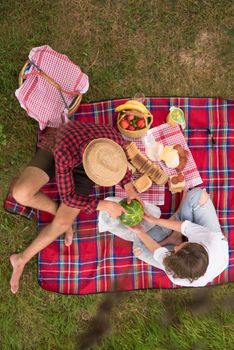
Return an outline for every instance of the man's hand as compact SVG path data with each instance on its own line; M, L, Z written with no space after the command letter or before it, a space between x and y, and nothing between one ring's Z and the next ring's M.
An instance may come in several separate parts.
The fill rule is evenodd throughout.
M144 208L144 204L142 200L139 195L134 188L131 182L127 183L124 187L126 192L127 198L127 203L130 204L131 202L131 200L135 199L139 201L142 205Z
M115 202L107 200L100 200L98 206L97 205L97 210L107 211L111 217L116 218L118 218L122 213L126 213L127 211L119 204Z

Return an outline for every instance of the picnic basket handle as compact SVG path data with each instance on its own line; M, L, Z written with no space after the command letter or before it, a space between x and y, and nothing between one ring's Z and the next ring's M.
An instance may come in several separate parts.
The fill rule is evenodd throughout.
M23 75L23 78L25 78L36 75L40 75L41 76L57 89L58 91L63 92L66 94L71 95L78 95L81 93L77 91L69 91L62 89L61 85L59 84L52 78L48 75L32 62L29 60L28 59L27 63L30 63L37 68L37 71L33 72Z
M153 116L154 115L150 114L146 116L147 122L148 127L150 128L152 124L153 120Z
M45 72L41 71L39 71L38 74L39 75L41 76L46 80L58 90L60 91L62 90L60 85L54 80L48 76Z

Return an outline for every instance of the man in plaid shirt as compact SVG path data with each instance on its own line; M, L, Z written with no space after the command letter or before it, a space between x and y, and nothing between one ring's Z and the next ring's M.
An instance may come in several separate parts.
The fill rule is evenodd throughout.
M26 168L16 183L13 189L13 196L20 203L26 206L49 212L54 215L53 221L43 229L32 243L22 252L18 254L13 254L10 258L13 269L13 271L10 283L12 292L17 293L19 286L19 281L25 265L32 257L56 239L61 234L66 233L65 244L70 246L73 237L72 224L74 220L81 210L89 214L96 210L103 210L108 212L112 217L117 218L126 210L116 202L101 200L96 197L89 196L91 190L94 183L87 176L84 170L82 162L84 151L91 140L102 138L110 139L122 147L124 142L120 134L113 128L109 126L103 125L90 124L77 121L72 121L67 124L62 126L56 133L54 128L48 132L39 142L38 149L35 156ZM61 200L60 206L39 190L55 175ZM142 203L131 182L131 171L128 170L120 183L124 188L129 202L133 199L137 199Z

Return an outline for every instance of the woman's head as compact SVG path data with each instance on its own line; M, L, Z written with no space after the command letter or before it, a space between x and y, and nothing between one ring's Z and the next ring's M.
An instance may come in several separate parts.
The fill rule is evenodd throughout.
M197 279L205 274L209 261L208 253L204 247L200 244L196 243L185 242L178 246L175 246L175 251L164 258L164 263L167 273L171 274L175 278L187 278L191 282Z

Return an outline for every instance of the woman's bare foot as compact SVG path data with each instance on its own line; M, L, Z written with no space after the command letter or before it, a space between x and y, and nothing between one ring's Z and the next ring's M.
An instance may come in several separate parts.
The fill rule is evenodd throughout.
M65 244L66 246L70 246L72 244L74 232L73 231L72 225L66 232L65 235Z
M174 230L170 236L171 241L170 243L174 245L178 245L182 243L183 242L182 238L182 234L179 232L175 231Z
M20 255L21 254L13 254L12 256L11 254L10 260L13 270L10 282L11 290L13 294L17 293L17 292L19 288L19 284L20 278L23 272L25 264L23 261L23 260Z
M133 249L133 253L136 257L140 255L142 253L142 249L139 247L137 247Z
M162 240L163 241L157 242L162 246L169 244L176 245L183 243L182 242L182 234L180 232L174 231L169 235L169 236Z

